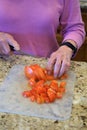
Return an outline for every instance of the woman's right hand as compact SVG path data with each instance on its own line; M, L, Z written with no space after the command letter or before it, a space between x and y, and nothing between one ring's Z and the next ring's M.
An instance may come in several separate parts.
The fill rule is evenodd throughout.
M12 53L11 49L9 45L13 46L14 50L20 50L20 47L18 43L16 43L18 42L14 40L13 36L9 35L11 34L0 32L0 57L5 58L3 57L7 57L12 54Z

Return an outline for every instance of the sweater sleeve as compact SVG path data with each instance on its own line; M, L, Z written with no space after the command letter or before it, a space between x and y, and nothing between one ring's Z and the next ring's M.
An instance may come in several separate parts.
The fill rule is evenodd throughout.
M72 40L77 44L77 48L79 49L83 43L85 38L85 33L84 24L82 20L81 12L80 8L80 4L79 0L63 0L64 4L62 14L60 18L60 23L62 27L62 31L61 32L63 36L63 42L67 40Z

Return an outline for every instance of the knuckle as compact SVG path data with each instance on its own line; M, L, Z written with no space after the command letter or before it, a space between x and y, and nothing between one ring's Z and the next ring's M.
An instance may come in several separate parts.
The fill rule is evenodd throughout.
M66 67L70 67L70 62L69 61L65 61L65 65Z
M0 38L0 43L2 43L6 41L2 38Z
M9 53L8 49L7 51L4 51L5 56L6 55L10 54Z

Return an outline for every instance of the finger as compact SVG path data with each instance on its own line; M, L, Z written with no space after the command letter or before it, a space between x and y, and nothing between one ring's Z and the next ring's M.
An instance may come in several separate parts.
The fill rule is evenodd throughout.
M59 73L60 73L60 69L62 64L62 60L59 58L58 57L54 67L54 76L55 78L58 77Z
M16 40L14 40L14 39L11 35L7 34L5 34L5 37L8 43L9 44L14 47L14 50L20 50L20 47Z
M60 77L61 76L66 72L67 72L70 66L70 60L67 60L65 58L62 62L59 74L58 76Z
M54 65L56 60L55 56L51 56L48 61L47 64L46 68L48 72L48 74L51 74L53 70Z
M10 51L10 49L7 42L4 40L2 41L0 41L0 54L5 55L9 55Z
M8 59L9 61L9 56L7 55L0 55L0 59L1 58L7 61Z

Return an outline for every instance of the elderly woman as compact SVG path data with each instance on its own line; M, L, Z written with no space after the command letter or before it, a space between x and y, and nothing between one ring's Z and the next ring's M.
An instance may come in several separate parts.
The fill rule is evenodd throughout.
M14 49L16 54L17 54L16 50L20 50L26 54L29 54L33 56L45 57L49 57L49 59L47 65L47 69L50 74L53 69L54 71L54 76L60 76L66 71L67 71L70 65L71 58L75 55L77 51L81 46L84 40L85 35L84 26L81 16L79 0L27 0L13 0L15 1L9 0L0 0L0 54L2 57L7 55L7 56L11 54L11 50L10 45L13 46L13 50ZM61 35L63 36L63 40L60 46L58 44L56 38L56 36L57 30L59 26L60 24L62 28L61 31Z

